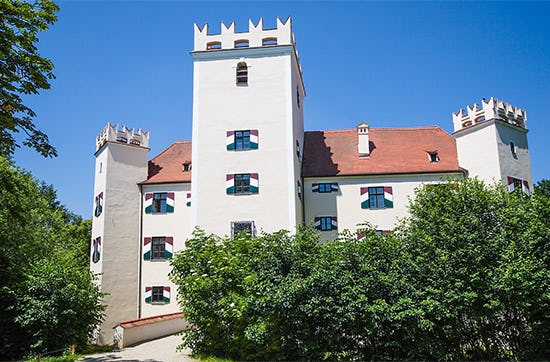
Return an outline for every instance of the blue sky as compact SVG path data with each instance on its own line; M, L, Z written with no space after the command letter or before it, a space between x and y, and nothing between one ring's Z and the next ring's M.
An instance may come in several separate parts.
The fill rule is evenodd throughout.
M210 32L219 32L221 20L228 24L234 20L238 31L247 31L249 18L256 21L262 16L265 27L274 27L277 16L283 19L291 16L303 70L307 96L305 100L306 130L349 129L364 121L375 127L405 127L437 125L452 133L452 112L492 96L527 110L527 125L534 181L550 177L547 140L550 135L546 123L550 106L550 2L335 2L327 1L275 2L107 1L95 2L65 1L60 3L59 21L42 35L39 45L40 53L54 61L56 78L51 89L25 99L37 114L36 125L48 135L60 154L56 159L44 159L35 152L24 148L17 150L15 157L16 163L57 189L60 200L71 210L87 218L92 215L95 138L108 121L151 131L150 159L176 140L191 139L192 101L192 61L189 53L193 46L193 24L209 23Z

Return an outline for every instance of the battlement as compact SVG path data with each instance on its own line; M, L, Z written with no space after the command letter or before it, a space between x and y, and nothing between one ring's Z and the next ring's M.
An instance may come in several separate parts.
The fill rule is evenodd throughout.
M472 106L467 106L467 110L462 109L453 114L454 131L457 131L475 125L475 124L494 119L503 121L518 127L525 129L526 127L526 111L492 97L487 102L484 98L481 103L481 107L476 103Z
M149 131L144 131L140 128L136 130L133 128L129 129L124 124L120 129L118 124L112 125L109 122L105 127L99 134L96 139L96 152L99 151L104 144L109 141L112 142L124 143L132 145L141 147L148 148L149 144Z
M292 24L290 16L284 23L277 17L277 27L274 29L263 29L263 19L261 17L256 25L249 19L249 32L235 32L235 22L231 22L227 27L222 21L220 34L208 34L208 23L204 24L202 28L195 24L194 39L194 51L211 51L233 49L241 49L251 47L265 47L277 45L295 45L294 36L292 32Z

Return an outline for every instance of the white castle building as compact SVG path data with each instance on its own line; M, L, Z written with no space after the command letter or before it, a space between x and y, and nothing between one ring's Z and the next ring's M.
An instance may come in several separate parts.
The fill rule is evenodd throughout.
M277 29L263 29L262 21L249 24L249 32L237 33L233 22L229 27L222 24L221 34L208 35L208 25L195 26L194 49L191 53L194 65L192 141L176 141L159 155L149 159L149 132L108 124L97 137L94 195L95 199L92 233L91 269L100 275L100 282L108 309L98 342L112 343L113 328L118 322L177 312L176 287L169 281L170 261L175 252L183 249L195 226L219 235L231 235L241 230L273 232L283 229L293 231L299 225L312 222L326 240L345 229L355 232L358 224L368 221L382 232L393 229L398 217L406 216L408 199L419 185L438 183L444 178L477 177L488 182L500 181L512 189L521 188L528 193L533 189L528 147L525 111L493 98L453 114L454 133L450 135L438 126L407 128L371 128L363 122L356 129L304 132L303 106L306 96L290 18L284 22L277 19Z

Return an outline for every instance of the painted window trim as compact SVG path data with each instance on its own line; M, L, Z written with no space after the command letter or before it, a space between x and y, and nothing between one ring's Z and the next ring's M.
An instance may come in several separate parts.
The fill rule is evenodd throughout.
M146 214L162 214L173 213L175 208L175 193L166 191L160 191L156 192L148 192L144 194L144 209ZM166 212L154 211L153 206L154 202L153 202L155 194L166 194Z
M226 174L226 194L231 195L239 196L240 195L253 195L259 193L259 177L258 173L237 173L233 174ZM237 193L235 186L235 175L249 175L250 185L250 192L242 193Z
M392 208L394 207L393 190L392 186L368 186L364 187L360 187L360 201L361 209L378 210L382 210ZM369 188L384 188L384 207L371 207L370 202Z
M103 207L103 192L100 192L95 198L95 202L94 215L95 217L99 217L102 213Z
M164 238L165 246L164 254L164 258L158 258L152 259L152 242L153 236L149 237L143 237L143 260L147 260L153 262L163 261L168 260L173 258L174 249L173 244L174 237L170 236L154 236L155 238L159 237L160 238Z
M520 178L509 176L507 178L507 184L508 192L510 193L515 191L515 181L517 181L521 182L522 190L526 195L530 196L531 194L528 181Z
M312 183L312 187L311 191L314 192L321 193L325 193L338 192L339 190L339 186L337 182L319 182L317 183ZM328 191L323 187L320 186L322 185L330 185L330 190ZM325 189L322 191L320 189Z
M253 150L257 150L259 147L259 133L258 129L248 129L246 130L236 130L226 131L226 150L231 151L239 152ZM249 140L250 148L242 149L236 149L236 132L246 132L247 130L249 133Z
M338 229L337 218L336 216L328 215L321 215L314 218L314 225L316 229L323 232L336 230ZM331 220L331 228L329 229L322 229L322 219L325 218L330 218Z
M169 304L170 302L170 292L171 288L168 286L161 286L156 285L152 286L146 286L145 289L145 303L155 305L162 305ZM163 300L161 301L153 301L153 288L163 288Z
M92 246L91 259L94 264L98 263L100 261L101 257L101 236L97 237L92 240Z

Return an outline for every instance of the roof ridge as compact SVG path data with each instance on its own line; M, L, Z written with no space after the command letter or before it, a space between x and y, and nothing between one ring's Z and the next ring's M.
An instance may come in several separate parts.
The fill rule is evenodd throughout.
M407 127L370 127L371 130L385 130L406 131L412 130L433 129L438 129L443 130L443 128L438 125L431 125L427 126ZM344 129L326 130L308 131L304 131L304 133L334 133L355 132L356 128L351 129Z

